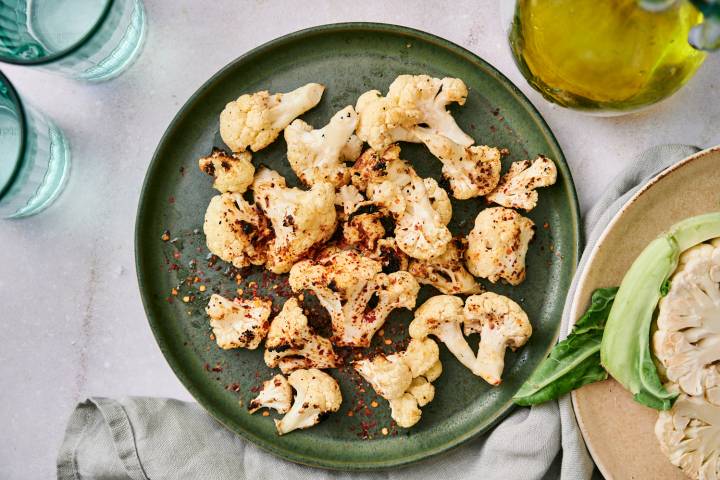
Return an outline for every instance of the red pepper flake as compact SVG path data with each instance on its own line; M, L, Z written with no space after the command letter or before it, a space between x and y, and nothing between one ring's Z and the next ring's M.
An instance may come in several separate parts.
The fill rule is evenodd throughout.
M185 167L183 166L181 166L179 170L180 174L184 177L186 172Z
M221 363L217 363L211 370L214 372L221 372L223 371L223 367L219 364Z
M546 229L550 228L549 227L549 223L547 222L546 222L543 224L543 228Z
M170 240L171 236L169 230L165 230L162 235L161 238L162 241L166 242Z
M173 258L177 260L181 258L181 255L179 251L175 250L173 253Z
M227 385L226 389L235 392L239 392L241 387L240 386L239 384L235 383Z
M168 203L170 204L174 204L175 202L175 198L174 196L170 196L168 199Z
M203 366L203 367L205 370L206 371L210 371L210 367L209 363L205 362Z

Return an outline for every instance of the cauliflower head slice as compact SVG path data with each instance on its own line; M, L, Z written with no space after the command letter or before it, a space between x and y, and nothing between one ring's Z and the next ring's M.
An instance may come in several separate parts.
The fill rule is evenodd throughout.
M258 395L250 403L248 407L249 414L252 414L262 408L274 409L279 413L284 414L290 410L293 398L293 391L291 386L284 375L278 374L271 379L264 382Z
M513 210L502 207L493 207L482 210L476 218L474 227L467 236L468 248L465 254L468 269L474 276L485 278L494 283L502 279L513 285L517 285L523 282L526 276L525 259L529 243L534 235L534 223Z
M517 303L507 297L490 292L479 295L472 295L466 299L464 310L465 317L464 330L465 334L480 333L480 342L475 366L473 373L481 377L491 385L500 385L504 365L504 359L506 348L516 349L524 345L532 334L532 327L527 315Z
M556 183L557 177L557 169L555 163L547 157L540 155L534 161L528 160L512 163L508 172L504 175L495 189L486 196L489 201L508 208L522 209L526 211L532 210L537 204L538 198L537 188L550 186Z
M242 152L248 148L256 152L266 147L274 141L282 130L286 127L297 117L318 104L324 91L324 86L316 83L310 83L287 93L276 93L271 95L268 91L262 91L251 94L244 94L234 101L228 103L220 115L220 135L227 146L234 152Z
M501 152L498 148L485 146L465 146L454 142L448 138L424 128L416 128L416 134L425 144L434 156L438 158L443 164L442 171L443 175L449 182L454 197L463 200L489 194L494 190L500 181L501 163Z
M255 197L255 203L270 221L275 236L268 244L266 268L274 273L287 273L295 263L313 247L326 241L333 235L336 226L335 191L331 184L324 182L317 183L308 191L286 187L285 179L275 171L263 167L257 173L252 187Z
M720 359L720 243L716 246L708 244L700 244L684 252L675 273L671 278L668 294L660 300L656 331L653 338L654 352L665 368L665 374L669 380L679 384L681 390L690 395L700 395L704 391L708 376L715 376L715 365Z
M720 406L712 403L702 396L689 396L681 393L678 397L670 410L660 411L655 427L655 434L659 441L661 450L669 459L671 463L680 468L689 478L703 480L717 479L720 475Z
M251 162L251 154L247 152L236 153L232 155L228 155L223 151L214 147L212 153L205 157L199 158L199 166L200 170L214 178L213 188L223 193L229 192L234 193L244 193L253 182L255 169Z
M275 420L276 428L279 435L283 435L297 429L306 429L318 424L327 414L339 411L342 401L342 396L339 385L334 378L317 368L296 370L289 375L288 382L296 390L295 399L288 413L280 420Z
M356 160L361 153L362 141L353 133L357 124L357 115L352 106L348 106L335 114L325 127L315 130L302 120L298 119L292 122L284 131L284 135L288 148L287 156L292 169L305 184L311 186L318 182L329 182L336 188L348 184L350 172L344 162Z
M422 339L432 335L445 344L451 353L466 367L472 371L476 364L476 357L462 333L461 326L465 320L463 309L463 302L461 298L449 295L438 295L430 298L417 309L413 320L409 326L409 335L415 339Z
M222 349L245 348L253 350L257 348L269 331L270 325L269 318L272 306L272 300L259 298L230 300L217 294L212 294L205 311L210 319L210 323L217 344Z
M286 374L299 368L335 368L338 363L338 359L329 340L314 333L308 323L308 319L304 314L296 298L290 298L285 303L280 313L272 320L265 344L264 360L267 366L271 368L279 367L282 373Z
M206 211L203 228L206 238L206 243L209 251L223 260L231 263L236 267L240 268L252 265L261 265L265 263L267 258L267 246L271 236L271 232L266 218L257 208L244 200L240 194L223 193L212 198Z
M473 276L466 269L464 263L464 254L467 247L467 241L463 238L456 238L451 241L442 255L426 260L412 260L408 270L420 283L432 285L443 293L448 295L461 294L469 295L482 293L483 289Z

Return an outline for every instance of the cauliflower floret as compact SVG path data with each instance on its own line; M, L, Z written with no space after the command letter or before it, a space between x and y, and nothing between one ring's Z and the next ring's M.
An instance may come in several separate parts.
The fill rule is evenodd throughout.
M382 267L380 262L365 257L353 250L341 250L317 259L298 262L291 269L289 282L293 291L312 290L323 306L330 314L333 332L333 343L344 346L358 346L367 347L375 333L384 323L391 311L397 308L414 308L419 286L413 277L406 272L396 272L388 275L380 272ZM369 305L373 296L377 297L377 304L370 309Z
M391 409L391 417L401 428L409 428L419 422L422 413L420 409L416 398L411 393L404 393L401 397L390 399L389 402Z
M343 224L343 239L348 245L352 245L362 251L372 251L376 249L377 242L385 237L385 229L382 223L382 214L378 212L374 213L365 213L352 216L348 221Z
M541 155L533 161L528 160L512 163L508 172L504 175L495 189L487 195L487 199L491 202L510 208L522 209L529 211L536 206L538 199L537 188L553 185L557 178L557 168L552 160Z
M336 187L348 184L349 178L349 170L344 161L353 161L361 154L362 142L353 134L357 121L357 115L352 106L348 106L334 115L328 124L321 129L315 130L302 120L297 119L285 129L284 135L288 148L287 156L292 169L305 184L311 186L318 182L327 182Z
M435 388L425 377L419 376L421 377L414 378L407 391L409 393L414 397L419 407L423 407L429 403L434 399L435 392Z
M416 134L426 145L433 155L443 163L442 173L449 182L454 197L458 199L468 199L488 194L494 190L500 180L501 162L501 151L497 148L485 146L464 146L424 128L416 128Z
M241 152L249 148L256 152L264 148L274 141L282 130L286 127L297 117L312 108L319 103L325 86L315 83L309 83L291 92L271 94L267 91L263 91L251 94L244 94L234 101L228 103L220 115L220 135L227 146L234 152Z
M465 366L472 371L476 364L476 357L462 333L461 326L465 319L463 308L463 301L458 297L447 295L439 295L430 298L415 311L414 319L409 326L409 334L414 339L423 339L432 334L443 342L454 356Z
M268 299L257 298L249 299L237 299L233 301L213 293L206 308L206 312L210 318L210 324L217 343L222 349L243 348L256 349L267 334L270 327L268 319L271 313L272 301Z
M266 268L275 273L287 273L293 264L313 247L328 240L334 232L336 224L335 193L333 186L325 182L316 183L309 191L286 187L285 179L276 172L262 167L258 172L252 187L255 195L255 203L270 220L275 236L268 244Z
M337 381L328 374L317 369L295 370L289 377L288 382L296 391L295 399L289 412L280 420L274 420L279 435L286 434L294 430L309 428L319 423L327 414L338 411L342 402L342 395Z
M451 78L438 79L423 75L399 75L390 86L387 97L383 97L377 90L364 93L358 100L356 109L360 117L357 133L361 139L368 142L373 149L381 150L398 141L420 142L413 127L422 124L427 125L432 132L447 137L464 146L471 146L475 141L462 131L446 108L449 103L455 102L464 105L468 92L463 80Z
M267 244L271 235L270 229L265 216L261 214L255 206L248 203L239 194L223 193L212 198L206 212L203 228L206 238L207 246L211 253L239 268L251 265L261 265L265 263L267 258Z
M442 364L440 360L438 360L424 373L424 377L430 382L434 382L438 378L439 378L442 373L443 369L442 368Z
M481 211L476 218L474 227L467 237L468 243L468 248L465 255L468 268L473 275L485 278L494 283L502 278L512 285L517 285L523 282L526 275L525 258L529 243L534 235L534 223L513 210L501 207L493 207Z
M486 292L481 295L473 295L467 298L464 309L465 318L464 329L465 336L474 333L480 333L480 341L476 363L473 373L481 377L492 385L499 385L504 367L504 361L505 351L508 347L514 350L524 345L532 335L532 327L526 314L519 305L507 297L490 292Z
M661 451L669 458L670 462L680 468L690 478L698 480L710 480L720 478L720 406L712 403L701 396L689 396L681 393L674 403L672 409L660 412L655 427L655 432L660 444Z
M290 298L285 303L282 310L272 321L265 344L264 362L271 368L279 367L284 374L299 368L336 368L338 359L329 340L314 333L308 324L308 320L295 298Z
M261 408L275 409L279 413L285 414L290 410L293 397L293 391L291 386L285 377L281 374L277 374L271 379L264 382L257 397L250 402L248 410L251 415Z
M422 376L427 372L438 373L432 379L436 379L440 374L436 371L442 369L439 358L439 349L436 343L427 337L423 339L412 339L406 351L387 356L379 355L371 360L365 359L354 362L354 368L373 388L378 394L390 402L391 410L391 416L402 428L409 428L420 420L421 412L419 408L430 402L434 397L434 388L426 376Z
M705 389L708 376L715 376L715 365L720 359L720 245L700 244L684 252L680 258L679 265L670 281L670 288L666 296L660 300L657 324L658 328L653 338L654 352L665 368L667 378L671 381L679 384L682 391L690 395L700 395Z
M385 355L379 355L371 360L365 359L354 362L354 368L373 388L377 394L388 400L402 396L411 385L413 378L411 370L401 357L397 355L383 356Z
M366 203L366 199L359 191L355 185L344 185L338 189L335 199L335 205L342 207L341 219L345 219Z
M219 149L213 148L211 155L199 159L199 166L200 170L209 175L214 177L213 187L222 193L228 192L235 193L244 193L253 182L255 169L251 162L251 154L247 152L236 153L231 156Z
M466 269L463 261L464 253L467 247L465 238L456 238L448 244L447 250L441 255L427 260L412 260L408 270L420 283L432 285L443 293L448 295L459 294L477 294L482 292L483 290L476 280Z
M381 207L396 219L395 239L400 249L413 258L426 259L443 254L452 237L444 221L451 217L451 209L447 194L443 197L437 184L432 181L427 183L404 161L399 158L400 149L396 144L379 154L372 150L367 150L356 162L352 169L352 182L358 188L365 191L368 200ZM426 185L430 186L434 195L432 200Z

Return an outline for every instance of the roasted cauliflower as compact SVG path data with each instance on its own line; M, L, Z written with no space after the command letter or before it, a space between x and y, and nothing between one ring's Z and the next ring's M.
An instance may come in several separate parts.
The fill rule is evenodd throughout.
M495 189L486 196L489 201L508 208L522 209L528 211L536 206L538 199L537 188L553 185L557 178L557 169L553 161L542 155L533 161L528 160L512 163L508 172L504 175Z
M402 428L408 428L419 422L421 415L420 408L430 402L434 397L434 387L430 382L438 377L442 369L439 358L439 349L436 343L427 337L422 339L412 339L406 351L386 356L378 355L372 359L364 359L356 361L353 365L356 371L372 386L376 393L390 402L391 410L391 416ZM428 371L433 375L430 381L426 376Z
M348 106L334 115L328 124L321 129L315 130L302 120L298 119L292 122L284 131L284 136L288 147L287 158L293 170L304 184L311 186L319 182L329 182L336 188L347 184L349 180L349 170L344 162L353 161L361 154L362 142L353 132L357 123L357 115L352 106Z
M370 149L363 153L352 168L352 182L360 190L365 191L367 199L382 208L396 219L395 239L400 249L413 258L426 259L440 255L444 252L452 236L446 225L451 215L451 207L446 195L442 194L434 181L426 182L418 176L414 169L399 158L400 148L394 144L380 154ZM432 188L433 198L429 197L428 185Z
M236 153L231 156L219 149L213 148L211 155L199 159L199 166L200 170L209 175L214 177L213 189L214 188L222 193L244 193L253 182L255 169L251 162L251 154L247 152Z
M295 399L289 412L280 420L275 420L276 428L279 435L286 434L294 430L309 428L319 423L327 414L338 411L342 402L342 395L337 381L325 372L313 368L305 370L297 370L289 375L288 382L296 390Z
M495 147L481 146L467 146L456 143L444 136L436 134L425 128L416 128L415 133L423 141L433 155L443 163L442 171L443 175L449 182L454 197L462 200L489 194L493 191L500 181L501 161L501 151Z
M472 373L481 377L491 385L499 385L504 367L504 361L505 351L508 347L514 350L524 345L532 335L532 328L527 315L519 305L507 297L490 292L479 295L472 295L466 299L464 310L465 319L464 326L464 334L480 333L480 342L475 365Z
M248 408L249 413L252 414L262 408L274 409L279 413L285 414L290 410L293 398L293 391L291 386L285 377L281 374L277 374L271 379L264 382L256 398L251 401Z
M501 207L493 207L481 211L476 218L474 227L467 237L468 243L468 248L465 255L468 269L474 276L486 278L493 283L503 279L512 285L517 285L523 282L526 275L525 258L529 243L534 235L534 223L513 210Z
M333 332L333 344L344 346L367 347L375 333L384 323L391 311L397 308L414 308L419 286L411 275L402 271L389 274L381 273L382 266L380 262L368 258L353 250L337 250L315 259L310 259L298 262L291 268L289 283L294 292L305 290L313 291L323 306L330 314ZM374 306L369 306L374 297L378 300Z
M266 218L257 208L244 200L240 194L223 193L212 198L206 212L203 228L206 238L206 244L211 253L239 268L251 265L263 265L267 259L267 246L272 234Z
M217 294L212 294L206 312L210 318L210 324L217 343L222 349L243 348L256 349L268 333L270 326L268 319L271 313L272 303L270 299L255 298L251 299L241 299L229 300Z
M475 141L462 131L446 108L449 103L464 105L468 92L463 80L452 78L437 79L424 75L400 75L391 84L386 98L376 90L364 93L357 101L356 107L359 117L357 132L358 136L376 150L381 150L396 142L402 141L420 143L413 127L425 124L432 132L446 137L463 146L471 146Z
M343 225L343 239L346 244L353 246L361 251L374 251L377 247L378 241L385 237L386 232L382 222L383 215L379 212L373 213L363 213L351 216Z
M464 238L456 238L451 241L442 255L426 260L411 260L408 271L421 283L432 285L444 294L452 295L457 294L477 294L483 292L482 288L473 276L466 269L464 265L464 253L468 245Z
M297 117L312 108L319 103L325 86L315 83L309 83L291 92L271 94L267 90L251 94L244 94L234 101L228 103L220 115L220 135L227 146L234 152L242 152L249 148L256 152L266 147L274 141L282 130L286 127Z
M338 363L338 359L329 340L314 333L308 323L308 319L304 314L296 298L290 298L285 303L281 311L271 322L265 345L264 360L268 367L273 368L279 367L284 374L300 368L335 368Z
M275 236L268 244L266 268L275 273L287 273L293 264L313 247L326 241L333 235L336 226L335 191L331 184L324 182L317 183L308 191L286 187L285 179L275 171L262 167L257 173L252 187L256 204L270 221Z

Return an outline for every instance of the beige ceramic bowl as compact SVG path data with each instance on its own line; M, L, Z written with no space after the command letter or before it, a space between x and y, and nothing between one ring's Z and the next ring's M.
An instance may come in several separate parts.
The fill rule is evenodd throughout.
M610 223L592 251L587 267L580 278L571 311L571 317L575 322L589 304L591 294L596 288L617 286L636 257L648 243L675 223L687 217L720 210L720 147L715 147L687 158L654 178L623 207ZM632 396L613 380L609 380L585 386L572 394L576 416L589 450L602 474L609 480L651 479L657 480L686 478L681 471L672 465L660 451L653 431L658 412L632 401Z

